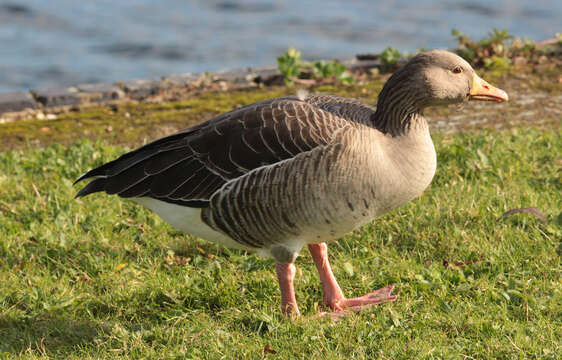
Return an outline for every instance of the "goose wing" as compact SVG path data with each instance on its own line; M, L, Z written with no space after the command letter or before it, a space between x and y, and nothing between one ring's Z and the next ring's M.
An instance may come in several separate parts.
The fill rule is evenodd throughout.
M258 168L236 179L230 181L213 195L210 200L210 206L203 209L202 218L207 225L226 234L237 242L250 247L268 247L273 244L282 244L288 239L295 239L312 234L320 240L341 235L343 222L344 233L350 231L344 226L355 225L353 217L366 216L368 204L362 200L370 185L365 167L367 154L356 149L358 135L352 126L348 126L336 132L338 140L331 144L319 146L311 151L299 154L291 159Z
M349 121L366 125L371 126L372 122L371 117L375 114L376 108L363 103L359 99L341 97L330 95L318 94L320 95L311 95L306 98L306 102L318 108L333 114Z
M211 195L228 181L239 177L254 169L292 158L299 154L330 143L336 131L349 125L349 121L306 101L288 97L269 100L239 108L181 132L157 140L90 171L80 177L77 181L93 178L91 182L76 194L77 198L100 191L126 198L146 196L172 203L195 207L207 207Z

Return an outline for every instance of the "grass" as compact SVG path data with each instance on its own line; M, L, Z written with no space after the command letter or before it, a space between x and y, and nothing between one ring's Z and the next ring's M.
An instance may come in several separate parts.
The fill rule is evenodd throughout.
M394 282L400 295L395 303L385 304L335 323L312 317L321 309L322 294L314 265L305 250L297 261L296 295L304 317L293 322L281 316L273 261L217 246L177 232L146 209L115 197L98 194L74 201L73 196L78 188L71 183L79 174L126 151L123 147L83 141L67 146L55 145L40 149L0 152L0 358L139 358L256 359L260 358L389 359L432 358L470 359L557 358L562 351L561 219L562 185L560 178L562 140L557 126L497 132L485 130L462 134L435 134L439 165L432 186L422 197L329 245L334 270L346 295L358 295ZM548 217L546 225L529 213L500 217L508 209L535 206ZM277 354L263 352L266 346Z

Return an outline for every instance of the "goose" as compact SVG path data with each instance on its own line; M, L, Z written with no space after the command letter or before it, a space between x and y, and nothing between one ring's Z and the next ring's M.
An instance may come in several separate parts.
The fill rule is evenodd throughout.
M283 315L299 316L293 283L296 271L294 263L300 251L306 244L318 271L328 315L342 316L372 305L396 300L392 284L360 297L346 298L335 278L328 259L327 243L337 239L381 215L418 197L429 186L436 169L436 154L424 113L424 108L477 100L501 102L508 100L508 94L480 78L464 59L446 50L433 50L417 54L390 77L379 94L376 107L364 104L357 99L315 94L274 98L235 109L180 132L156 140L80 176L75 182L93 179L75 195L80 197L97 192L115 194L149 208L176 229L225 246L250 251L275 260Z

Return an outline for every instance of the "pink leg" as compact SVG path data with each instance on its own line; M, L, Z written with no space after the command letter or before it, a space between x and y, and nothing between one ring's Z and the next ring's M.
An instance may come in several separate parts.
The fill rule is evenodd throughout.
M297 306L293 284L294 279L296 271L295 265L291 263L285 264L278 263L276 266L276 270L279 284L281 292L282 308L283 314L288 315L292 314L297 316L300 314Z
M334 276L328 259L327 246L324 242L319 244L310 244L308 247L314 261L318 270L324 294L324 304L336 312L330 315L341 315L344 310L360 311L366 307L371 305L389 301L391 302L396 300L396 295L391 295L394 285L390 285L374 291L361 297L346 299Z

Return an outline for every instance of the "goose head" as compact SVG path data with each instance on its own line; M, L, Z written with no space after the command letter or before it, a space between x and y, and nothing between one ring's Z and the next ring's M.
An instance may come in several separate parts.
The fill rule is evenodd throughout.
M452 104L475 100L501 102L509 100L506 92L493 86L478 76L468 62L454 53L442 50L432 50L418 54L390 77L379 95L377 106L377 113L374 120L376 125L385 131L399 132L408 125L411 117L421 114L426 107Z
M473 100L491 101L500 102L509 100L506 92L491 85L477 75L469 63L456 54L442 50L431 50L419 54L414 57L391 78L388 85L391 86L395 83L394 79L407 82L406 87L419 93L419 101L426 106L453 104Z
M457 55L447 51L439 50L434 50L422 53L413 58L410 65L415 69L419 68L417 73L421 76L421 80L426 87L429 105L436 105L458 103L470 100L476 100L502 102L508 100L508 95L502 90L491 85L477 75L471 66L462 58Z

